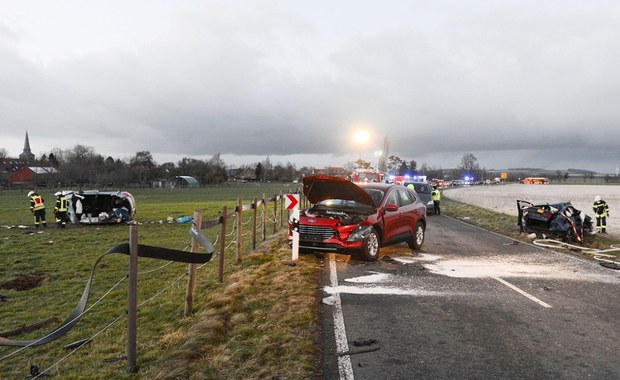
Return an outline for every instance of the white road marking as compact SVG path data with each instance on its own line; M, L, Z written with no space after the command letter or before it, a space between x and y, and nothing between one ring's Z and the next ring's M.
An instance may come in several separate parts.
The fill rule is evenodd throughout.
M389 278L391 276L388 274L370 271L371 274L363 276L353 278L349 278L344 280L345 282L360 283L376 283L383 282Z
M526 292L512 284L498 277L491 277L494 279L505 285L526 297L546 308L552 308L552 306L542 301Z
M333 307L334 329L337 355L349 351L348 343L344 321L341 301L339 293L335 293L332 295L333 299ZM338 355L338 364L340 379L353 380L354 378L350 356L348 355ZM332 256L330 259L330 282L332 287L338 287L338 282L335 258Z
M457 292L450 291L452 292L431 291L419 289L409 289L396 287L376 286L378 285L366 286L349 286L342 285L334 287L328 285L322 289L329 294L344 294L369 295L402 295L409 296L428 297L432 296L436 297L445 296L457 296L455 295L465 296L471 293ZM328 302L334 302L329 300L325 301L325 298L323 303Z

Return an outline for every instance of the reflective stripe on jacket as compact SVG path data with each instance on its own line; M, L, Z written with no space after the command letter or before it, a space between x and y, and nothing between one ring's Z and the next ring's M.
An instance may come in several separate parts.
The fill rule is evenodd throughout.
M607 213L608 215L609 210L608 203L603 200L602 200L595 202L593 205L593 209L594 213L597 217L601 217L606 215Z
M38 210L45 209L44 200L42 196L38 195L33 195L31 198L31 210L36 211Z
M55 209L56 211L65 212L68 210L68 204L67 197L66 199L63 195L62 197L57 198Z

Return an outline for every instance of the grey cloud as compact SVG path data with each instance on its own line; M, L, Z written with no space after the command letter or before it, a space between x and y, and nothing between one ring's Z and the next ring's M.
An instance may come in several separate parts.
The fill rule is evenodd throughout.
M484 167L541 166L608 168L615 165L618 133L620 86L614 72L620 60L618 5L613 2L553 2L470 3L466 6L448 2L420 5L402 5L408 17L389 13L392 2L377 12L377 18L399 20L388 27L377 27L343 37L328 34L318 18L281 2L235 8L209 2L205 11L180 13L172 17L171 32L133 50L113 49L66 58L44 67L22 58L15 47L18 32L0 24L0 110L19 141L26 129L40 139L52 139L60 128L68 128L64 149L83 142L103 154L130 156L141 150L170 155L302 155L315 154L330 155L335 160L359 150L348 136L356 122L368 125L378 137L388 136L392 154L436 166L455 167L464 153L473 152ZM362 13L370 10L363 2L355 3L361 19L340 20L331 13L333 29L338 22L365 22ZM381 146L364 146L364 155Z

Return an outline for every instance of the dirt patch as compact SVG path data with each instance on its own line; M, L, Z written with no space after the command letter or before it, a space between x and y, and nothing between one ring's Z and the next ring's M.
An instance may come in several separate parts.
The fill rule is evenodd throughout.
M32 289L38 287L42 284L45 279L45 275L42 273L36 273L32 274L20 275L15 278L4 283L0 284L0 288L5 289L9 289L18 291L22 291Z

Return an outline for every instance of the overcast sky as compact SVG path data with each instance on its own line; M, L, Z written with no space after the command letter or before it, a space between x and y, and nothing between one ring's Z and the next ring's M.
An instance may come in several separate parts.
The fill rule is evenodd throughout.
M183 157L207 159L218 152L228 165L251 164L269 157L272 163L293 163L297 166L341 166L360 157L372 163L385 135L390 141L390 154L443 169L456 167L465 153L473 153L483 169L538 167L548 169L582 168L613 174L620 163L620 3L616 1L524 1L306 0L222 1L158 0L130 1L0 0L0 145L13 157L22 152L26 130L35 155L84 144L106 157L129 158L139 151L150 151L158 163L176 162ZM353 132L363 127L374 137L366 145L353 141Z

